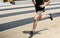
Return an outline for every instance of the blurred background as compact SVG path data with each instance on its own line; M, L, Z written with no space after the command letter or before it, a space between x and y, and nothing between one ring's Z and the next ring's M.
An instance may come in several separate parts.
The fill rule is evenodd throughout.
M10 4L16 4L14 5L24 4L28 4L32 3L31 0L0 0L0 5L1 3L10 2ZM60 2L60 0L50 0L53 2Z

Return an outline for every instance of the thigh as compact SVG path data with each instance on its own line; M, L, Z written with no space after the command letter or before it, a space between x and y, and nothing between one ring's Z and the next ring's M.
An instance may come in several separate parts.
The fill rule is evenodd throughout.
M35 20L39 18L39 15L36 13L34 17Z
M39 17L39 19L42 19L42 14L40 14Z
M43 19L42 18L43 14L42 16L43 12L44 11L40 11L38 14L39 14L39 19Z

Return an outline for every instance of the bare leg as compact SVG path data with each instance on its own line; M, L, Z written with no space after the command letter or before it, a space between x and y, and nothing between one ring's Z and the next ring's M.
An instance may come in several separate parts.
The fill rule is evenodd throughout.
M40 19L38 18L43 19L42 17L42 13L39 14L39 13L35 15L34 20L33 28L31 32L30 31L31 36L35 30L37 26L37 20ZM44 18L48 18L49 16L48 17L44 17ZM52 19L51 16L50 18Z
M33 30L32 31L34 32L37 26L37 21L39 17L39 15L37 13L34 18Z
M40 19L49 18L51 16L46 14L44 14L48 12L43 12L39 14Z
M34 21L33 28L31 32L30 31L30 35L33 35L35 30L37 26L37 21L39 17L39 15L37 14L35 14Z
M40 19L49 18L52 20L53 20L52 15L50 14L48 15L44 14L40 14L39 17Z
M40 14L39 17L40 20L43 19L42 14Z

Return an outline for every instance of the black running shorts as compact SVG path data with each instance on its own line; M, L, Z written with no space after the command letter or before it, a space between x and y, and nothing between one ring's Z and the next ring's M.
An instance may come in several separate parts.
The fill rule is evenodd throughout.
M41 8L40 5L35 5L36 12L41 11L45 12L45 7Z

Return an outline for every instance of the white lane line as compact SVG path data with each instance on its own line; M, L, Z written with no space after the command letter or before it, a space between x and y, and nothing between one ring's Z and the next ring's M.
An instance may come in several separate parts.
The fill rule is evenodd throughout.
M0 24L1 24L14 21L25 19L32 17L34 17L34 14L36 13L28 13L28 14L16 15L7 17L1 18L0 19ZM53 13L51 14L55 13L59 13L60 11L60 9L55 9L57 10L49 10L49 12L47 11L46 10L45 14Z
M8 10L4 11L0 11L0 15L5 14L12 13L21 12L25 11L29 10L27 11L32 10L36 10L34 9L36 8L32 7L30 8L18 9L10 10L6 11ZM60 5L55 5L57 6L46 6L46 10L48 8L53 8L51 9L58 7L60 7Z

